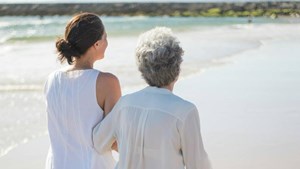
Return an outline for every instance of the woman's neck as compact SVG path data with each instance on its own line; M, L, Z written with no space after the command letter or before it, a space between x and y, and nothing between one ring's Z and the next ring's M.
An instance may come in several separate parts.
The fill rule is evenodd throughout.
M166 86L162 86L161 88L164 88L170 90L172 93L175 83L176 82L172 82L172 83Z
M77 70L88 69L92 69L93 67L94 61L91 59L89 58L91 57L83 56L81 58L77 59L73 62L73 65L71 65L71 70Z

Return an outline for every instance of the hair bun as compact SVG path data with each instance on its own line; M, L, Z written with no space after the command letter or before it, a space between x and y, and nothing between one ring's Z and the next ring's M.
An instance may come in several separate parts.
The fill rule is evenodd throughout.
M56 47L58 51L62 51L69 46L68 42L65 40L61 38L62 39L58 39L56 43Z
M76 15L70 20L65 29L64 38L61 38L56 41L56 47L58 55L58 59L63 63L66 59L71 66L74 60L78 59L89 50L89 48L95 44L99 40L101 40L104 33L105 32L103 24L100 18L96 14L90 13L81 13Z
M80 53L75 49L74 48L69 42L64 39L61 38L56 41L56 48L59 55L59 59L62 63L65 59L70 65L73 61L73 57L80 57Z

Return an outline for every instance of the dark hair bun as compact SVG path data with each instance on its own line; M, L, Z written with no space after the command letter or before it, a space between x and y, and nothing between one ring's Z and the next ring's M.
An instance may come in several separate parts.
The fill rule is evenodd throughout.
M76 15L72 18L72 19L67 25L65 29L65 34L63 40L62 38L57 40L56 42L56 46L58 54L58 58L61 62L62 63L66 60L70 66L73 62L73 61L79 58L85 54L90 47L94 45L97 41L102 39L102 35L104 34L104 27L101 20L96 14L90 13L81 13Z
M66 59L68 63L68 64L72 64L73 62L73 57L80 57L80 53L67 41L66 40L61 38L56 41L56 48L59 55L59 59L61 62L62 64Z

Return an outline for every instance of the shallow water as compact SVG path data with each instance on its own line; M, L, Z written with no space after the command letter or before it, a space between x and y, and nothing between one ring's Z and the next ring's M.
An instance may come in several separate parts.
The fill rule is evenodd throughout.
M180 40L185 52L181 78L187 77L205 70L213 66L219 66L225 64L233 60L227 60L238 54L260 48L267 41L290 39L300 39L300 26L298 20L286 19L272 20L264 18L259 18L254 20L254 24L246 24L245 18L179 18L157 17L152 18L146 17L104 17L103 20L107 28L109 45L106 54L105 59L96 63L95 68L105 71L112 72L118 76L122 85L122 89L139 85L144 85L135 65L134 50L138 34L157 25L163 25L171 27ZM2 36L0 42L0 108L0 157L13 148L21 144L46 134L47 132L45 108L43 94L43 85L49 73L61 67L56 58L54 45L55 37L62 34L64 25L71 18L67 16L60 17L57 16L53 17L46 17L42 20L37 17L0 17L0 32ZM289 52L294 52L294 46L284 46L290 48Z

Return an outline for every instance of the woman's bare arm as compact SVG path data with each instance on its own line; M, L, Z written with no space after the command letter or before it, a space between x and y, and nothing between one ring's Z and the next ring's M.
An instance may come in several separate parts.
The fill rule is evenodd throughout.
M117 77L112 74L108 73L100 73L97 80L97 98L99 106L103 109L104 113L104 116L107 116L109 112L110 112L121 96L121 91L119 81ZM112 148L113 150L118 151L117 145L115 141L112 146Z

